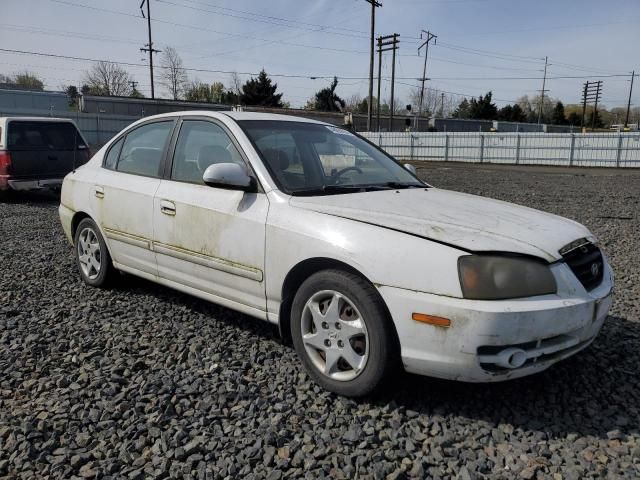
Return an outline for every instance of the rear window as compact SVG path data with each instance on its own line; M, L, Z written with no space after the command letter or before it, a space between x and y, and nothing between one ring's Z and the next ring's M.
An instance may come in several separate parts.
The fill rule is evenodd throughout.
M74 147L81 146L85 146L82 138L73 124L64 122L29 122L13 121L9 123L7 134L7 144L9 149L14 150L74 150Z

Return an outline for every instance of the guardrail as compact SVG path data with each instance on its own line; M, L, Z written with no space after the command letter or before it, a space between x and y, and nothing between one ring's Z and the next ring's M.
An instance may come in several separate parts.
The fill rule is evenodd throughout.
M640 132L628 133L555 134L543 133L480 133L404 132L400 133L380 132L366 132L360 134L400 160L421 161L447 161L477 163L603 167L640 167Z

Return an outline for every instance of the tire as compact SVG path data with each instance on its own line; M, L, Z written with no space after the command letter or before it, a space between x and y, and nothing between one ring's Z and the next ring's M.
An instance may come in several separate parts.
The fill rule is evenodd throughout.
M110 256L105 242L95 222L89 218L81 220L74 234L74 248L76 263L78 267L82 280L87 284L94 287L106 287L113 276L114 270Z
M291 333L294 346L308 374L321 386L327 390L348 397L359 397L374 393L397 367L399 351L396 333L381 297L371 284L359 276L342 270L325 270L313 274L300 286L293 300L291 312Z

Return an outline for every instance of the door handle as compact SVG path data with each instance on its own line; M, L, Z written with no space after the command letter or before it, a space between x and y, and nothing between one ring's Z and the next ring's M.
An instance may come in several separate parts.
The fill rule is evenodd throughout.
M166 200L161 200L160 203L160 207L161 213L165 214L166 215L175 216L176 212L176 208L174 203L170 201Z
M104 198L104 188L100 186L94 186L94 193L97 198Z

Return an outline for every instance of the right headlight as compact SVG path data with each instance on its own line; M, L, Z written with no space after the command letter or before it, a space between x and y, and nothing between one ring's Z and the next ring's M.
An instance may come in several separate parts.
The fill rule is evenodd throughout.
M492 255L470 255L459 257L458 262L459 276L464 299L491 300L519 298L556 293L557 289L555 279L548 265L541 261L523 257Z

